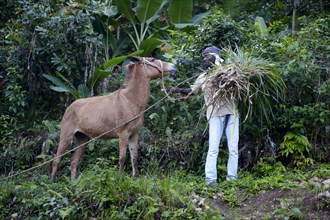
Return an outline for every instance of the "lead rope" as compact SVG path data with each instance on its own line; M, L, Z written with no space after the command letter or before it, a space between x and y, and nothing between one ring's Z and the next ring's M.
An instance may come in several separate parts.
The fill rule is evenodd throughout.
M154 65L144 58L143 59L143 63L145 68L148 75L149 77L148 68L147 70L146 65L149 65L157 69L161 74L162 75L161 80L161 91L165 93L166 97L172 101L185 100L189 97L189 95L184 97L174 98L173 98L169 95L172 95L168 93L165 86L164 77L163 64L161 60L156 60L160 62L160 68L156 65ZM183 81L176 85L176 87L178 87L183 84L190 80L195 78L199 76L200 75L195 75Z

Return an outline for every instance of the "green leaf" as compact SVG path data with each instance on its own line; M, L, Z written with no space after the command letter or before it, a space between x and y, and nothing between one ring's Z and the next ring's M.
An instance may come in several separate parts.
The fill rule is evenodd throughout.
M143 50L139 50L137 51L136 51L128 55L121 56L113 58L107 61L103 64L103 69L105 70L109 69L109 68L117 65L122 62L126 59L127 59L128 56L135 56L143 53Z
M141 49L144 51L141 55L144 56L149 56L156 47L162 44L162 43L158 38L152 37L150 38L149 38L145 40L141 43L140 48Z
M137 3L136 13L138 18L141 23L146 23L146 21L158 14L159 10L162 5L163 0L138 0Z
M188 23L175 23L174 26L179 29L182 29L187 27L196 25L201 22L203 18L211 13L211 11L206 11L208 12L197 14L199 15L196 15L192 18L190 19Z
M114 0L118 8L118 11L123 14L124 14L127 19L133 24L135 24L136 23L134 14L132 8L132 4L130 0Z
M157 113L153 113L149 115L149 117L150 119L159 118L159 115Z
M163 211L161 216L165 218L168 218L170 216L170 212L168 211Z
M102 13L107 16L109 17L114 16L118 14L118 8L114 6L105 6L103 9Z
M93 90L94 86L101 80L102 80L111 74L112 74L112 67L113 67L119 64L125 60L129 56L135 56L140 54L143 53L143 50L139 50L127 55L121 56L113 58L105 62L102 69L98 68L96 68L91 76L89 81L91 85L91 90ZM87 90L84 90L83 93L78 92L80 93L78 94L84 94L83 98L84 97L88 97L84 95L87 95ZM90 92L90 91L88 92L89 94Z
M42 27L38 26L37 25L35 29L36 31L37 32L42 32L47 33L48 30Z
M257 16L255 20L255 26L256 26L258 31L261 35L265 35L268 34L268 30L265 22L263 18L258 16Z
M193 24L187 23L182 23L178 24L174 24L175 27L179 29L182 29L192 25Z
M75 89L75 87L73 85L68 79L58 72L56 72L57 77L58 76L66 83L73 89Z
M57 77L45 74L43 74L44 77L50 81L55 85L57 86L51 86L51 90L52 89L59 92L72 92L74 90L74 86L73 88L69 83L69 85L65 82L59 78L57 78Z
M103 69L107 70L108 69L115 66L124 61L124 60L128 57L124 55L122 56L116 57L111 59L107 61L103 64ZM105 70L100 70L103 71Z
M75 88L70 81L65 78L65 77L58 73L58 74L61 78L61 79L54 76L49 75L45 74L43 74L44 77L52 82L52 83L57 86L50 86L51 89L58 92L67 92L69 93L76 99L80 98L78 91Z
M72 212L73 214L74 208L75 210L74 206L70 206L72 207L68 207L63 210L59 210L59 216L63 219L70 215Z
M151 207L153 206L149 207L149 211L147 212L147 216L149 216L151 214L157 213L156 212L160 209L156 207Z
M135 56L139 55L143 53L143 50L140 50L136 51L126 56Z
M89 82L91 86L91 90L93 90L94 87L97 83L98 82L105 78L111 74L112 74L112 71L110 70L104 70L97 68L96 68L91 76L89 80ZM86 92L81 91L82 92L83 92L84 95L85 93Z
M303 62L299 60L298 63L299 67L302 69L306 68L305 67L305 66L304 62Z
M44 159L48 157L49 156L44 154L41 154L37 155L37 158L40 159Z
M171 1L169 5L169 16L172 22L173 23L178 24L185 23L189 23L189 21L192 17L193 5L193 0L174 0L176 1Z
M124 37L123 37L119 39L116 43L113 48L112 55L112 57L115 57L122 53L123 48L127 46L129 38L128 36Z
M71 90L69 89L57 86L50 86L51 89L57 92L71 92Z
M154 21L158 18L160 17L161 13L161 12L164 7L169 1L170 0L163 0L160 6L158 11L153 15L155 16L153 16L146 21L147 24L148 22L148 24Z
M117 23L119 22L113 19L115 18L110 17L106 17L95 14L94 17L94 19L91 19L92 25L93 25L93 29L98 33L101 34L105 37L111 35L113 35L113 32L110 31L108 27L110 25L120 25Z
M43 76L54 84L60 87L67 87L67 86L63 81L58 78L57 77L46 74L43 74Z
M88 87L84 84L80 84L78 87L78 89L79 97L82 98L90 97L90 91Z
M211 13L211 11L206 11L208 12L201 13L196 15L192 18L190 19L189 23L193 24L194 25L195 25L201 22L203 18Z

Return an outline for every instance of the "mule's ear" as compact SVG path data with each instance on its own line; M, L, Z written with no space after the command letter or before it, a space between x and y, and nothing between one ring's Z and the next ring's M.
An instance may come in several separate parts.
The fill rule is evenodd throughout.
M136 63L140 61L140 58L135 56L129 56L128 58L131 62Z

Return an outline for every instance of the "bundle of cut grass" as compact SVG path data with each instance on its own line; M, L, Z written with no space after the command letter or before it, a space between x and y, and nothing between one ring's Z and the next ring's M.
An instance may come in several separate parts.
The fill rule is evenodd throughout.
M285 85L282 79L276 70L275 66L265 59L253 57L238 49L235 51L227 49L226 51L228 55L227 62L223 65L216 68L211 72L209 74L207 82L208 88L212 90L213 96L213 100L210 102L214 104L217 100L234 99L237 103L240 114L246 119L253 113L264 118L269 122L269 116L273 115L272 110L271 101L277 101L283 97Z

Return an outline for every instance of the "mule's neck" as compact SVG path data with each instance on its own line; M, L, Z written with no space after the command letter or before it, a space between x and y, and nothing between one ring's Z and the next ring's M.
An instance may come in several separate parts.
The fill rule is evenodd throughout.
M145 71L146 71L142 64L137 64L130 68L128 72L126 77L124 86L122 89L124 93L124 94L132 103L136 104L139 108L144 109L146 108L149 100L150 92L150 79Z

